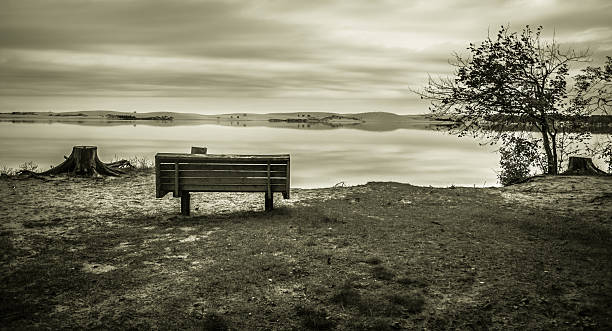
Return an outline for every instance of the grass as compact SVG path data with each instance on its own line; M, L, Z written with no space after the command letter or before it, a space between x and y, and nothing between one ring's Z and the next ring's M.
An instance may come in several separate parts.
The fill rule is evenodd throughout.
M349 283L345 284L336 291L331 298L330 302L341 305L343 307L359 306L362 304L362 300L361 296L357 290L353 288L353 285Z
M330 319L326 311L317 308L299 305L295 306L295 312L297 316L300 320L303 327L308 329L315 330L327 330L332 329L335 325L334 321Z
M214 313L207 313L204 317L200 326L202 330L209 331L220 331L229 330L228 324L223 317L218 314Z
M591 213L561 213L553 209L515 208L491 190L458 188L450 189L423 188L391 183L374 183L332 197L275 209L271 214L258 211L202 214L188 218L176 217L173 210L114 215L111 219L90 213L23 220L24 231L6 230L0 233L1 263L0 286L0 326L9 329L40 328L168 329L241 330L265 329L356 330L429 329L612 329L612 269L611 229L604 216ZM118 185L116 180L96 185ZM411 200L411 205L398 202L403 198Z
M382 259L376 256L369 256L371 257L367 257L364 262L373 265L377 265L382 263Z
M393 294L388 297L389 301L393 304L401 307L406 310L407 313L413 314L417 314L422 312L425 302L424 298L420 294L411 295Z
M391 280L395 277L394 273L384 266L380 265L377 265L372 268L372 273L375 278L381 280Z
M146 170L153 169L154 167L154 162L143 156L143 157L134 156L134 157L129 158L128 161L138 170Z

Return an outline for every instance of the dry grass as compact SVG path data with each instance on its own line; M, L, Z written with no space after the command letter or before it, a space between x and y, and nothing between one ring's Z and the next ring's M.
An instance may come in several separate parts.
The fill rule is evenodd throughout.
M546 193L547 183L526 184L530 192L517 187L505 189L432 188L393 183L371 183L365 186L316 190L294 190L291 201L279 200L275 211L263 213L263 197L257 194L193 194L194 217L177 217L179 200L154 198L154 183L150 174L140 173L126 178L90 180L85 179L0 181L0 246L2 250L0 288L1 326L8 329L37 328L157 328L221 330L236 329L390 330L395 329L612 329L612 254L610 204L601 202L612 189L610 181L600 182L582 193L576 189L558 193L559 205L537 205L534 199L523 205L515 196ZM584 208L564 207L563 196L570 201L584 198Z

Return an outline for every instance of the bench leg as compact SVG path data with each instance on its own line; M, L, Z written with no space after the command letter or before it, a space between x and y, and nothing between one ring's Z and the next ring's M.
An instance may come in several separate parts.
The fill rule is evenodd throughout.
M269 194L266 191L265 196L265 211L269 211L273 210L273 193Z
M181 214L184 216L189 216L190 214L190 192L186 191L182 191L181 194Z

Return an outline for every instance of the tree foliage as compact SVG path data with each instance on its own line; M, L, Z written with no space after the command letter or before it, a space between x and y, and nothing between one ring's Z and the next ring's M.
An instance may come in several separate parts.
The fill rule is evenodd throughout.
M460 135L469 134L480 135L498 141L534 130L539 133L539 138L546 160L546 173L557 175L564 148L589 141L589 132L572 127L581 122L572 120L586 116L595 108L608 103L608 99L595 101L593 93L595 77L599 79L599 88L610 68L586 70L575 79L582 90L580 100L571 95L570 66L589 61L587 52L577 52L571 49L563 50L555 40L546 41L541 38L542 28L533 29L527 25L520 33L511 31L503 25L495 36L488 36L481 44L469 44L469 56L465 57L455 53L453 64L455 68L454 77L437 79L431 78L424 90L416 92L422 97L431 101L431 112L455 121L450 130ZM562 135L567 138L570 131L574 133L570 142L565 141L560 144Z
M537 143L529 139L515 136L511 136L505 140L499 151L500 153L500 160L501 170L498 174L498 178L501 184L505 186L517 183L531 176L533 168L537 168L542 165L539 151L539 147Z
M588 67L582 71L582 73L576 76L576 94L572 100L574 107L586 109L590 113L612 114L612 57L608 56L603 67Z
M587 109L589 113L612 115L612 57L608 57L603 67L588 67L579 74L576 78L576 94L572 100L574 107ZM599 155L607 162L608 167L607 171L612 173L612 141L609 130L605 138L599 139L596 142L590 149L592 154ZM600 124L608 126L611 124L605 122Z

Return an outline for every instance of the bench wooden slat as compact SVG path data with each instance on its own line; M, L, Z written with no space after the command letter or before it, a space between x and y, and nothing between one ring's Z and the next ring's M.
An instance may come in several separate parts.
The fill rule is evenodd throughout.
M283 193L283 198L285 199L289 199L290 197L290 160L287 161L286 172L286 177L287 179L286 184L286 188L284 192Z
M273 184L271 177L271 168L270 170L271 165L269 161L267 164L267 174L266 183L267 187L266 196L266 200L272 199L273 196L272 195L271 185ZM287 180L280 182L280 184L283 184Z
M178 186L178 190L186 190L182 187L189 184L216 185L218 184L229 185L267 185L268 178L237 177L181 177ZM271 184L286 185L286 178L270 178ZM161 178L161 184L174 184L174 178Z
M183 184L181 188L185 191L194 192L267 192L267 185L204 185L190 184L188 185L184 185ZM283 192L285 189L285 184L280 185L271 185L271 190L274 192ZM173 184L161 184L161 188L162 192L172 192Z
M267 164L235 164L193 163L180 163L180 170L224 170L247 171L267 171ZM174 163L159 163L160 170L174 170ZM287 164L277 165L271 164L271 171L285 171L287 167Z
M199 154L186 154L164 153L157 153L156 158L162 163L172 163L176 162L185 163L189 163L194 162L199 163L203 162L218 163L260 163L267 164L267 162L271 162L273 164L286 164L289 159L289 155L235 155L205 154L207 155Z
M180 177L184 178L193 177L258 177L267 178L267 171L249 171L215 170L185 170L181 169L179 172ZM174 178L175 174L173 170L161 170L159 177L162 178ZM270 173L271 177L282 178L286 178L286 171L271 171Z
M159 162L156 157L155 161L155 165L156 183L156 198L160 198L162 197L161 186L160 179L159 181L160 175L160 171L161 173L160 166Z
M179 183L180 178L179 173L179 165L178 163L174 163L174 174L175 172L174 181L174 186L175 184L174 191L174 196L176 197L180 196Z
M218 163L225 164L258 164L267 165L268 160L262 159L263 160L247 159L226 160L220 159L194 159L196 158L188 159L179 159L181 158L173 159L165 159L163 158L158 161L163 164L184 163L209 163L214 164ZM284 165L288 162L285 160L270 160L271 164L279 164Z
M156 154L156 157L165 158L208 158L215 159L213 158L222 159L284 159L290 159L290 154L196 154L176 153L172 153L162 152Z

